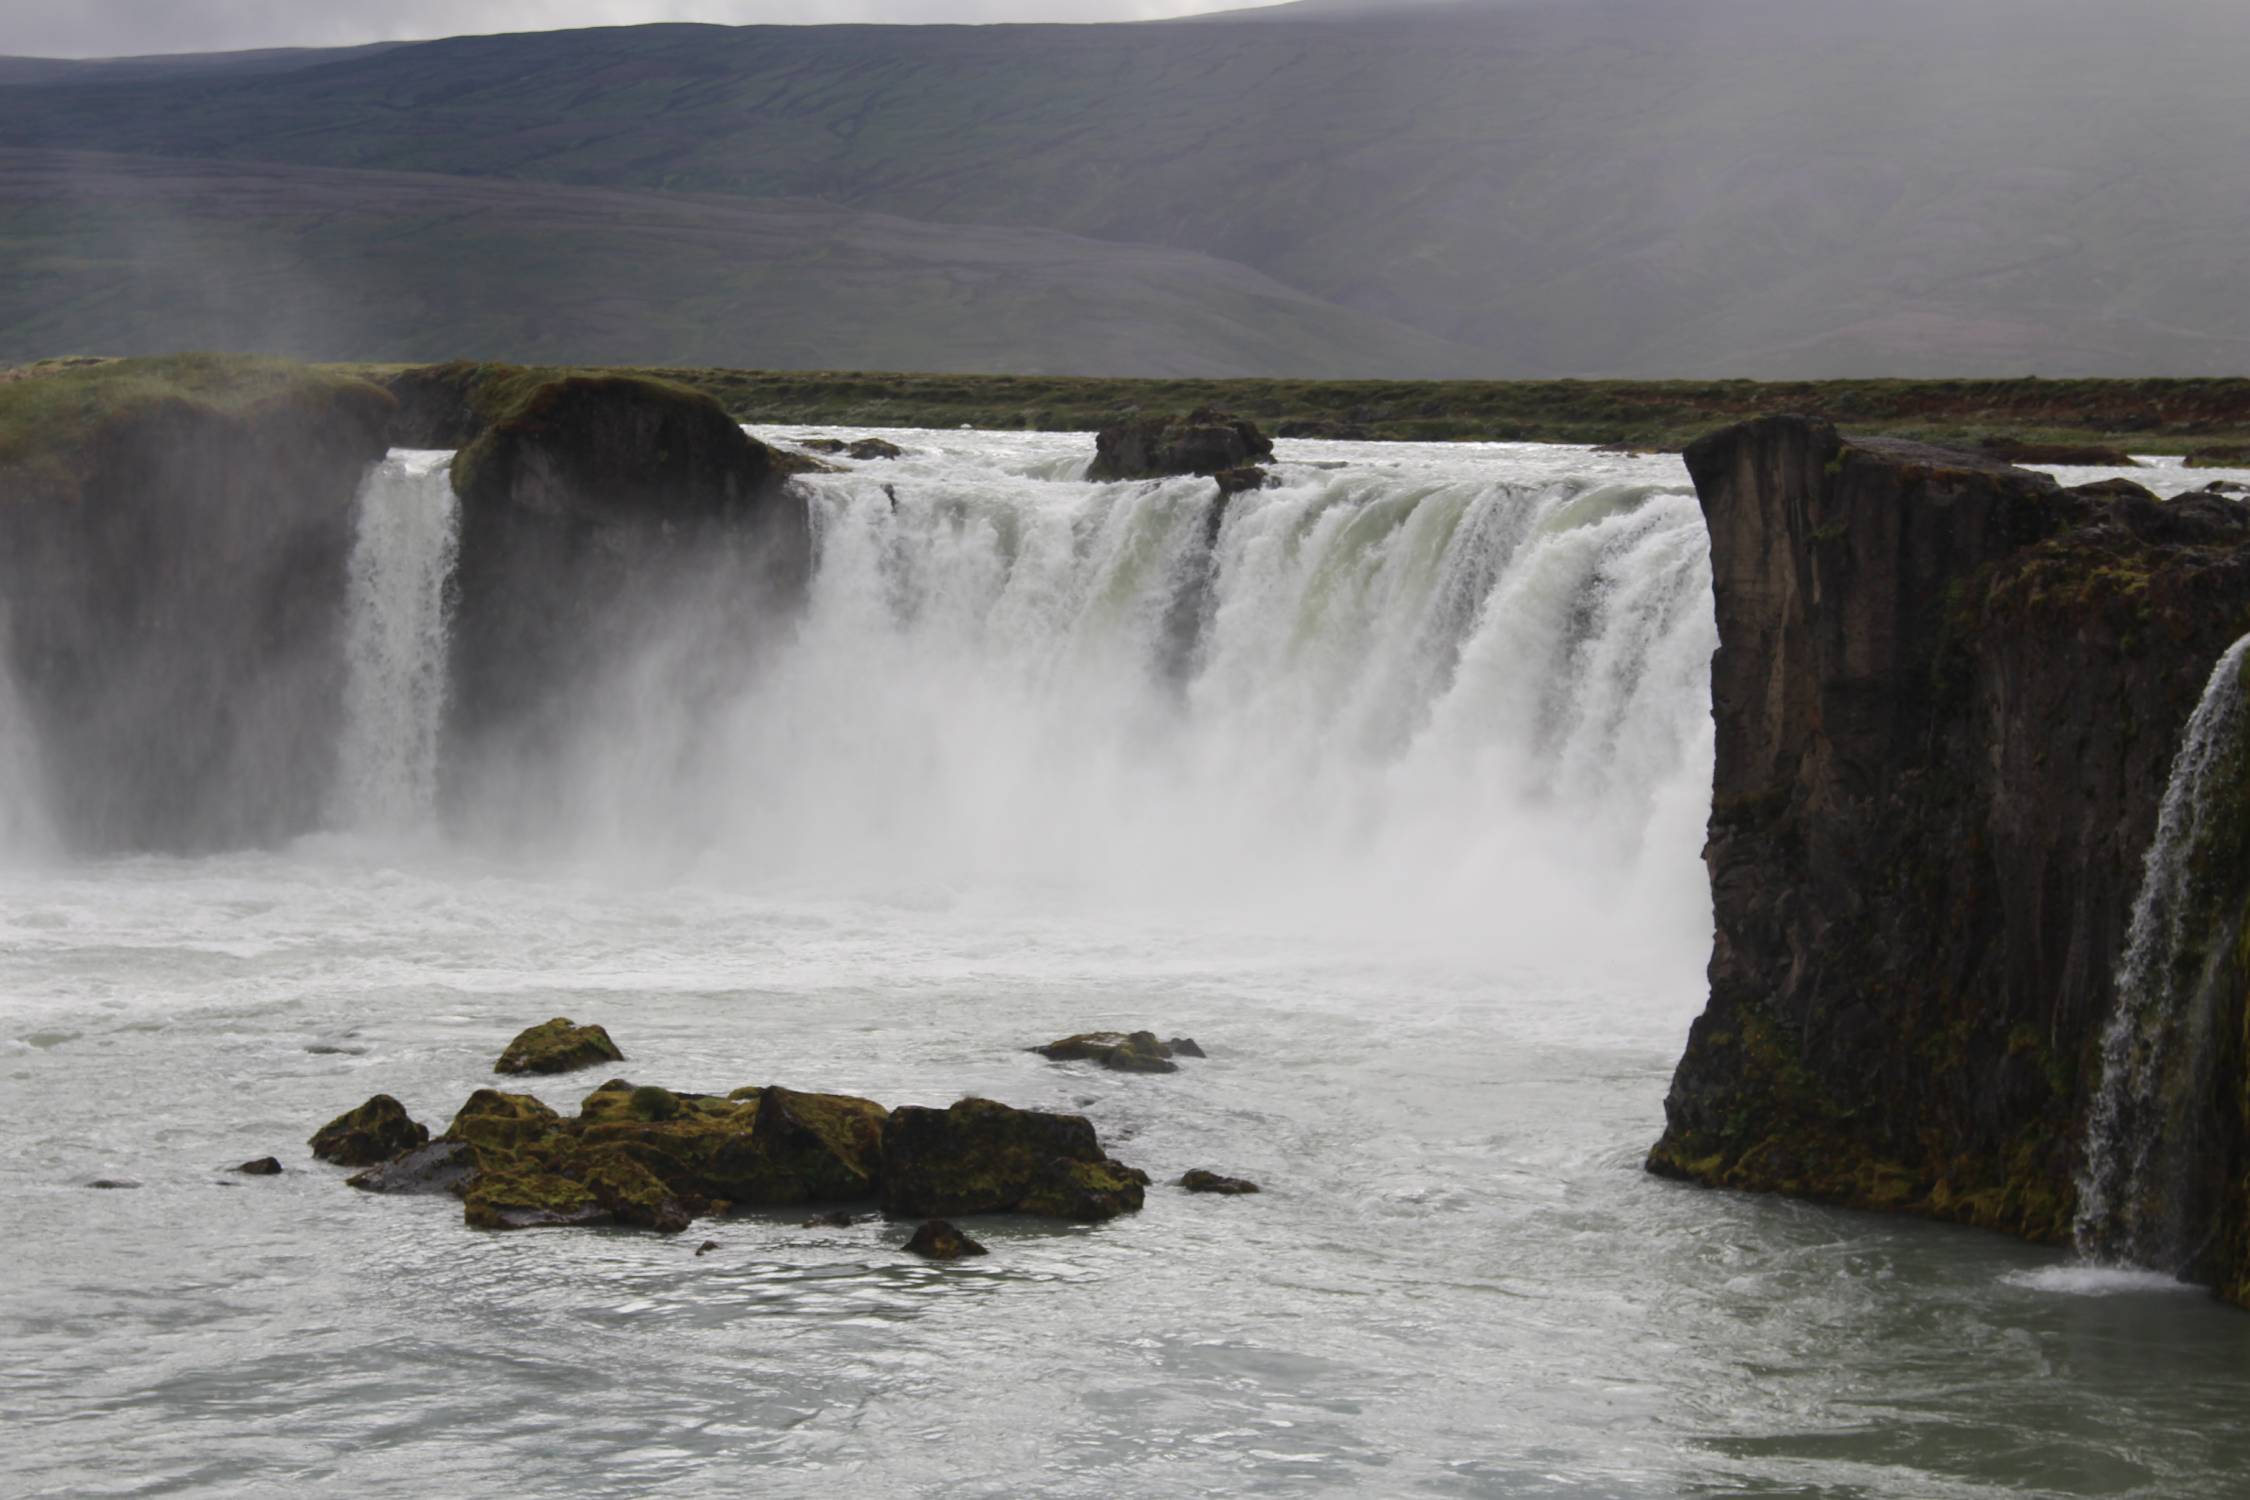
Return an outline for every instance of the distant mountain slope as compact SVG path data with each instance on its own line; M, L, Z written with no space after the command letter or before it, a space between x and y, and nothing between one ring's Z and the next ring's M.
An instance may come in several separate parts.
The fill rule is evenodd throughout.
M1245 268L1183 251L1100 243L1049 232L925 224L810 202L692 197L436 176L0 149L0 361L70 352L131 353L217 347L330 359L431 360L464 355L568 363L677 363L763 368L1230 376L1287 368L1316 374L1466 372L1477 357L1430 335L1321 303Z
M1355 15L1347 5L1135 26L638 28L420 43L260 78L185 77L0 87L0 143L492 176L583 185L805 198L944 223L1024 226L1195 251L1253 267L1311 295L1479 348L1488 374L2206 373L2250 367L2250 301L2238 293L2250 225L2250 7L2207 0L1469 0Z

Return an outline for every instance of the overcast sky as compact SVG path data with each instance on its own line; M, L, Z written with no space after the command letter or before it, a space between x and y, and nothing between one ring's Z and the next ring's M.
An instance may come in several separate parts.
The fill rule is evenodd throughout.
M1246 7L1262 0L349 0L0 0L0 54L75 57L349 44L366 41L661 21L701 21L723 23L1086 21L1145 19Z

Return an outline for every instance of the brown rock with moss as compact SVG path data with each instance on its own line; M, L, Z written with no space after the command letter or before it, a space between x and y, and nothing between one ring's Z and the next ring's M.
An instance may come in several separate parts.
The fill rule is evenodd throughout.
M846 1096L804 1093L771 1086L742 1089L722 1098L612 1082L587 1097L575 1128L582 1147L612 1149L643 1164L680 1197L744 1207L777 1206L872 1197L878 1175L885 1109L872 1101Z
M2058 1242L2071 1227L2076 1144L2098 1074L2098 1038L2114 1003L2113 977L2172 755L2213 662L2250 621L2250 516L2224 500L2074 492L1982 456L1839 435L1823 422L1772 417L1713 434L1686 453L1709 526L1720 647L1712 667L1717 766L1707 849L1716 921L1709 999L1677 1070L1650 1170L1703 1182L1941 1216ZM2224 1121L2191 1192L2224 1242L2243 1222L2239 1208L2211 1207L2240 1181L2250 1118L2237 1049L2207 1105ZM2227 1268L2206 1262L2195 1273L2224 1283Z
M521 1032L506 1046L493 1071L504 1074L556 1074L594 1066L606 1062L623 1061L623 1055L601 1025L579 1025L559 1016Z
M382 1162L424 1144L430 1137L426 1127L412 1120L402 1104L391 1096L379 1094L327 1123L311 1136L308 1143L314 1157L344 1166L366 1166Z
M990 1212L1014 1212L1096 1222L1141 1209L1148 1175L1106 1157L1090 1122L1081 1116L1019 1110L986 1099L966 1098L946 1109L909 1106L892 1111L882 1133L881 1195L884 1212L896 1217L946 1216Z
M1152 1032L1143 1030L1132 1033L1100 1032L1079 1034L1029 1049L1054 1061L1093 1061L1115 1071L1146 1073L1169 1073L1177 1070L1174 1044L1159 1040ZM1202 1056L1201 1049L1188 1042L1191 1052L1182 1049L1181 1055Z

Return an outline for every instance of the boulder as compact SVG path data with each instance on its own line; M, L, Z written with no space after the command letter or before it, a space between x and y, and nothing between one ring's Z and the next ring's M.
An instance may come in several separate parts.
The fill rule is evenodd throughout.
M496 1160L542 1146L563 1132L564 1122L557 1112L533 1096L480 1088L467 1099L448 1127L442 1139L474 1148L480 1161Z
M1178 1070L1172 1059L1175 1049L1171 1044L1159 1041L1151 1031L1129 1033L1105 1032L1079 1034L1029 1049L1054 1061L1094 1061L1111 1070L1144 1073L1168 1073ZM1202 1056L1200 1048L1189 1055Z
M509 1166L480 1171L468 1186L464 1199L464 1220L473 1227L493 1230L596 1225L612 1222L612 1215L585 1182L529 1167Z
M2250 495L2250 486L2235 481L2223 480L2213 480L2203 487L2204 492L2222 495Z
M412 1120L399 1102L387 1095L376 1095L356 1108L327 1123L310 1138L309 1144L314 1157L344 1166L366 1166L382 1162L422 1145L430 1138L426 1127Z
M604 1028L598 1025L579 1026L566 1018L558 1017L522 1031L506 1046L493 1071L504 1074L555 1074L625 1059Z
M985 1255L988 1248L960 1231L956 1226L944 1219L930 1219L919 1225L904 1247L911 1252L930 1259L946 1260Z
M905 450L884 439L869 437L854 441L844 450L850 458L861 461L880 460L892 460L902 457Z
M347 1179L347 1186L379 1194L460 1194L477 1169L478 1157L475 1149L464 1142L441 1138L360 1172Z
M269 1156L246 1161L232 1169L236 1173L246 1175L263 1176L280 1175L284 1169L276 1158Z
M1260 1191L1259 1185L1246 1179L1222 1175L1207 1169L1191 1169L1179 1181L1179 1185L1191 1193L1226 1195L1256 1194Z
M1086 477L1094 481L1154 478L1179 475L1217 475L1224 471L1244 469L1273 458L1273 444L1251 422L1210 408L1200 408L1184 416L1134 416L1098 430L1096 455Z
M1083 1221L1105 1220L1141 1208L1148 1176L1105 1156L1092 1125L1082 1116L1020 1110L985 1099L966 1098L946 1109L907 1106L892 1111L882 1131L881 1196L884 1213L897 1217L1017 1212Z
M1174 1037L1166 1041L1164 1045L1172 1056L1202 1059L1208 1055L1192 1038Z
M1215 476L1221 498L1225 499L1237 494L1262 488L1268 483L1269 475L1265 469L1253 466L1221 470Z
M587 1097L575 1126L575 1139L582 1148L609 1148L643 1164L679 1197L743 1207L776 1206L871 1197L875 1194L886 1111L873 1101L847 1096L802 1093L772 1086L741 1089L725 1097L685 1094L612 1082Z

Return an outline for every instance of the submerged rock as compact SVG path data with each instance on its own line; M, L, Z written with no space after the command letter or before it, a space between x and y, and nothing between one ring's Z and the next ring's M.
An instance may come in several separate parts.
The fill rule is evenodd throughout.
M853 441L845 451L850 458L863 461L878 460L892 460L902 457L905 450L884 439L869 437Z
M945 1260L985 1255L989 1252L986 1247L968 1236L947 1220L931 1219L920 1224L906 1244L906 1249L925 1258Z
M284 1169L276 1158L269 1156L246 1161L233 1168L234 1172L245 1175L262 1176L280 1175Z
M1175 1037L1167 1040L1164 1045L1175 1057L1205 1058L1208 1054L1191 1038Z
M1173 1044L1159 1041L1152 1032L1143 1030L1131 1033L1101 1032L1079 1034L1029 1049L1054 1061L1094 1061L1111 1070L1147 1073L1169 1073L1177 1070L1177 1064L1171 1060L1176 1049ZM1183 1055L1202 1056L1201 1049Z
M1244 470L1273 457L1273 442L1247 420L1211 408L1200 408L1184 416L1135 416L1099 430L1095 457L1088 471L1089 480L1104 481L1186 475L1216 476L1223 472Z
M625 1059L601 1025L578 1025L566 1018L558 1017L522 1031L506 1046L493 1071L504 1074L556 1074Z
M132 1180L102 1178L89 1181L86 1185L90 1189L109 1190L128 1190L141 1188L141 1183Z
M1230 1195L1254 1194L1260 1192L1259 1185L1246 1179L1222 1175L1207 1169L1191 1169L1180 1179L1179 1185L1191 1193Z
M313 1156L343 1166L366 1166L382 1162L421 1145L429 1139L428 1129L410 1118L402 1104L388 1095L378 1095L326 1124L309 1139Z
M478 1157L474 1148L459 1140L439 1139L360 1172L347 1179L347 1186L379 1194L414 1194L459 1193L477 1168Z
M882 1133L881 1201L885 1213L895 1217L1018 1212L1083 1221L1105 1220L1141 1208L1148 1175L1106 1157L1090 1122L1082 1116L1020 1110L985 1099L966 1098L944 1110L909 1105L892 1111Z

